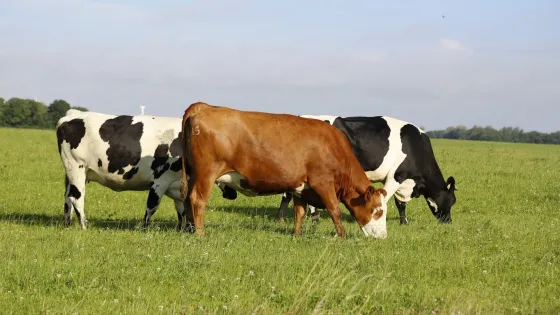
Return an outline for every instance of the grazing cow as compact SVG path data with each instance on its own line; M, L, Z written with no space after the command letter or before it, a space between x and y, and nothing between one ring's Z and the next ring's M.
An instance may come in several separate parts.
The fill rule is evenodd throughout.
M315 116L304 115L300 117L324 121L334 126L345 134L349 141L353 150L368 178L372 182L384 182L384 188L387 193L387 198L395 195L395 202L399 212L401 224L408 224L405 211L407 202L423 194L430 209L435 217L442 223L452 223L450 211L456 200L455 195L456 186L454 178L450 177L445 181L434 155L429 137L419 128L407 122L385 116L363 117ZM284 193L277 217L280 220L292 197L290 193ZM319 214L311 208L312 215Z
M174 199L180 225L183 214L183 203L180 197L181 164L180 118L174 118L147 116L117 116L91 112L82 112L71 108L57 123L56 128L59 154L66 172L65 184L66 190L65 194L64 215L66 225L71 224L72 208L76 211L82 228L86 229L87 222L84 210L85 182L94 181L115 191L140 190L149 190L143 225L147 226L151 217L157 209L164 194Z
M278 194L288 191L294 195L295 236L301 234L301 225L305 206L309 204L327 209L334 223L338 236L345 237L345 231L341 222L339 200L347 207L365 234L377 238L387 238L385 190L376 190L370 183L354 154L344 134L335 128L316 120L301 118L293 115L243 111L198 102L190 105L184 112L182 130L183 144L183 172L181 186L181 194L185 201L187 228L195 228L198 235L204 234L204 213L207 201L210 196L213 183L223 184L246 195L258 196Z

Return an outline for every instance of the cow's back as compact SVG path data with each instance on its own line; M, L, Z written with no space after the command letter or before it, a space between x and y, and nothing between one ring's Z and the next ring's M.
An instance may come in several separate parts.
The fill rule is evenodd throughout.
M188 125L191 134L188 138L188 147L192 150L206 150L197 154L206 157L213 154L215 159L231 165L230 171L234 170L250 178L254 182L267 182L272 176L279 192L296 187L306 181L309 172L321 168L323 172L336 175L348 169L352 163L353 154L345 136L337 129L323 122L291 115L244 111L221 107L208 107L191 116Z
M93 112L83 112L71 109L57 122L57 135L61 157L67 169L69 163L77 163L79 168L87 168L87 180L97 182L115 190L143 190L148 188L155 154L159 150L159 155L171 155L179 159L181 152L181 145L178 136L181 126L181 119L177 118L146 116L110 115Z

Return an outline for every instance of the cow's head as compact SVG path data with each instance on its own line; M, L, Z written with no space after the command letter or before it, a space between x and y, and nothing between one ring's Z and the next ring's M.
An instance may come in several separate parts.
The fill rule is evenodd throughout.
M375 238L385 239L387 236L386 218L387 206L386 198L387 194L384 189L376 189L372 186L369 186L366 190L364 194L351 200L347 206L366 236L371 236Z
M426 199L429 207L435 217L442 223L452 223L451 214L451 207L456 203L455 191L459 189L455 186L455 181L452 176L448 178L444 189L437 192L434 198L428 197Z

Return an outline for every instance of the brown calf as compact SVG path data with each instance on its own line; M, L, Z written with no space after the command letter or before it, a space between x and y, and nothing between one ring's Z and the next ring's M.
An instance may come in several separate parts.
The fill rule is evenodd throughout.
M253 196L271 195L291 191L294 195L294 234L299 236L306 205L327 209L334 223L338 236L345 237L345 231L341 222L339 202L343 203L353 216L365 234L378 238L386 238L386 192L382 189L376 190L370 183L352 150L345 135L335 127L318 120L301 118L293 115L243 111L200 103L189 105L183 117L182 133L183 137L183 161L182 196L185 202L185 211L193 217L186 218L195 228L198 235L204 234L204 211L214 183L222 183L246 195Z

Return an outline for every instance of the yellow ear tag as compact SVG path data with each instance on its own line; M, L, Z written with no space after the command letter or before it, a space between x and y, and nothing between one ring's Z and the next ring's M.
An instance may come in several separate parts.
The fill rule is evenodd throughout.
M447 190L449 190L451 185L452 184L448 184L447 186Z

